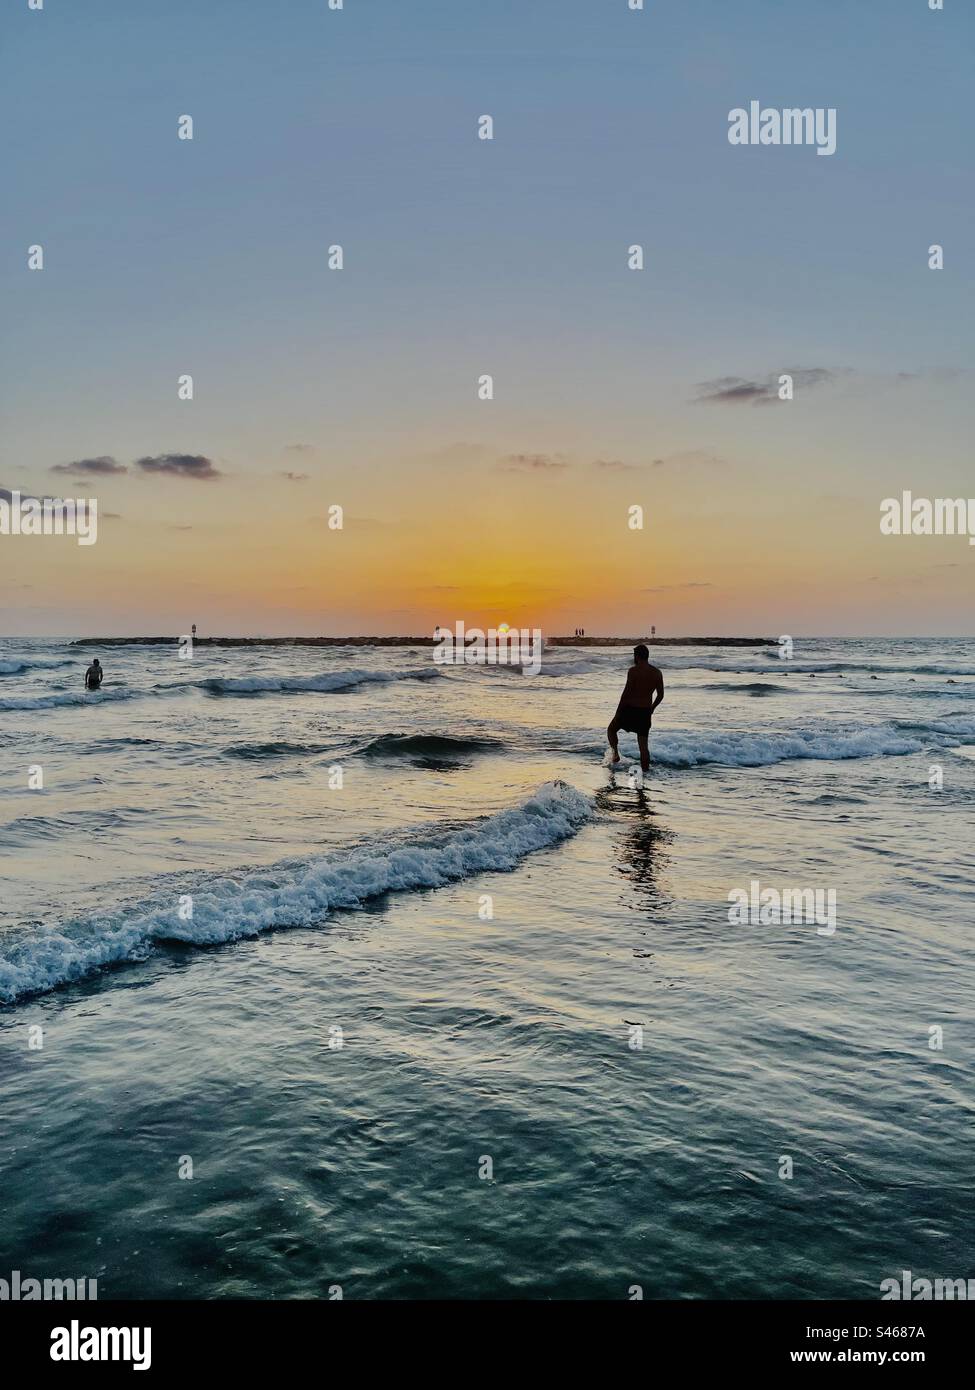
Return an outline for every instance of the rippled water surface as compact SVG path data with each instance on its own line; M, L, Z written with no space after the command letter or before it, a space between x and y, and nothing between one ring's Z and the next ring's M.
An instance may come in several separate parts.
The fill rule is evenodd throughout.
M615 775L600 762L628 659L625 649L554 650L535 679L507 669L436 669L428 649L202 648L187 662L171 647L86 647L10 640L0 643L0 1275L98 1278L100 1297L312 1297L340 1284L346 1297L625 1297L635 1283L650 1297L878 1297L880 1280L907 1268L924 1277L971 1277L973 1084L972 972L975 641L798 641L791 662L770 649L660 648L668 692L652 733L653 768L642 793L629 784L634 740ZM751 884L836 891L836 933L823 936L812 923L731 925L728 892ZM82 691L83 669L97 653L108 672L99 696Z

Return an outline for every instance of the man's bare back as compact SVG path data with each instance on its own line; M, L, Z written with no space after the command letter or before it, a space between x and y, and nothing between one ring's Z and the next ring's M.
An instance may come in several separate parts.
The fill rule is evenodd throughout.
M653 709L663 697L663 678L660 670L647 661L637 663L629 669L626 682L620 703L639 708ZM658 691L660 698L655 698Z

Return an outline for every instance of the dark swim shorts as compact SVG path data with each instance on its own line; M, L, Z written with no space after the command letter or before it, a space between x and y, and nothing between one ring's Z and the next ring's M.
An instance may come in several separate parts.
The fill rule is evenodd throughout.
M616 712L615 719L620 729L639 735L648 735L650 731L652 713L650 709L621 704Z

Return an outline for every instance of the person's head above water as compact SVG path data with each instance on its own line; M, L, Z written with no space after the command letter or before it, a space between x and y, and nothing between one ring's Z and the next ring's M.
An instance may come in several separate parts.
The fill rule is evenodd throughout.
M93 661L93 666L97 667L101 664L100 663L98 658L94 658Z
M647 646L643 644L639 644L633 648L635 662L639 662L643 661L645 662L649 661L649 650Z

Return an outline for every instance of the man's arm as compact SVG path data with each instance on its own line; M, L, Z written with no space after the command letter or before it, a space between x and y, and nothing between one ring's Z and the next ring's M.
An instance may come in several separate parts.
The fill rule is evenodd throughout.
M656 668L655 675L655 680L651 710L655 710L664 699L664 683L662 673Z

